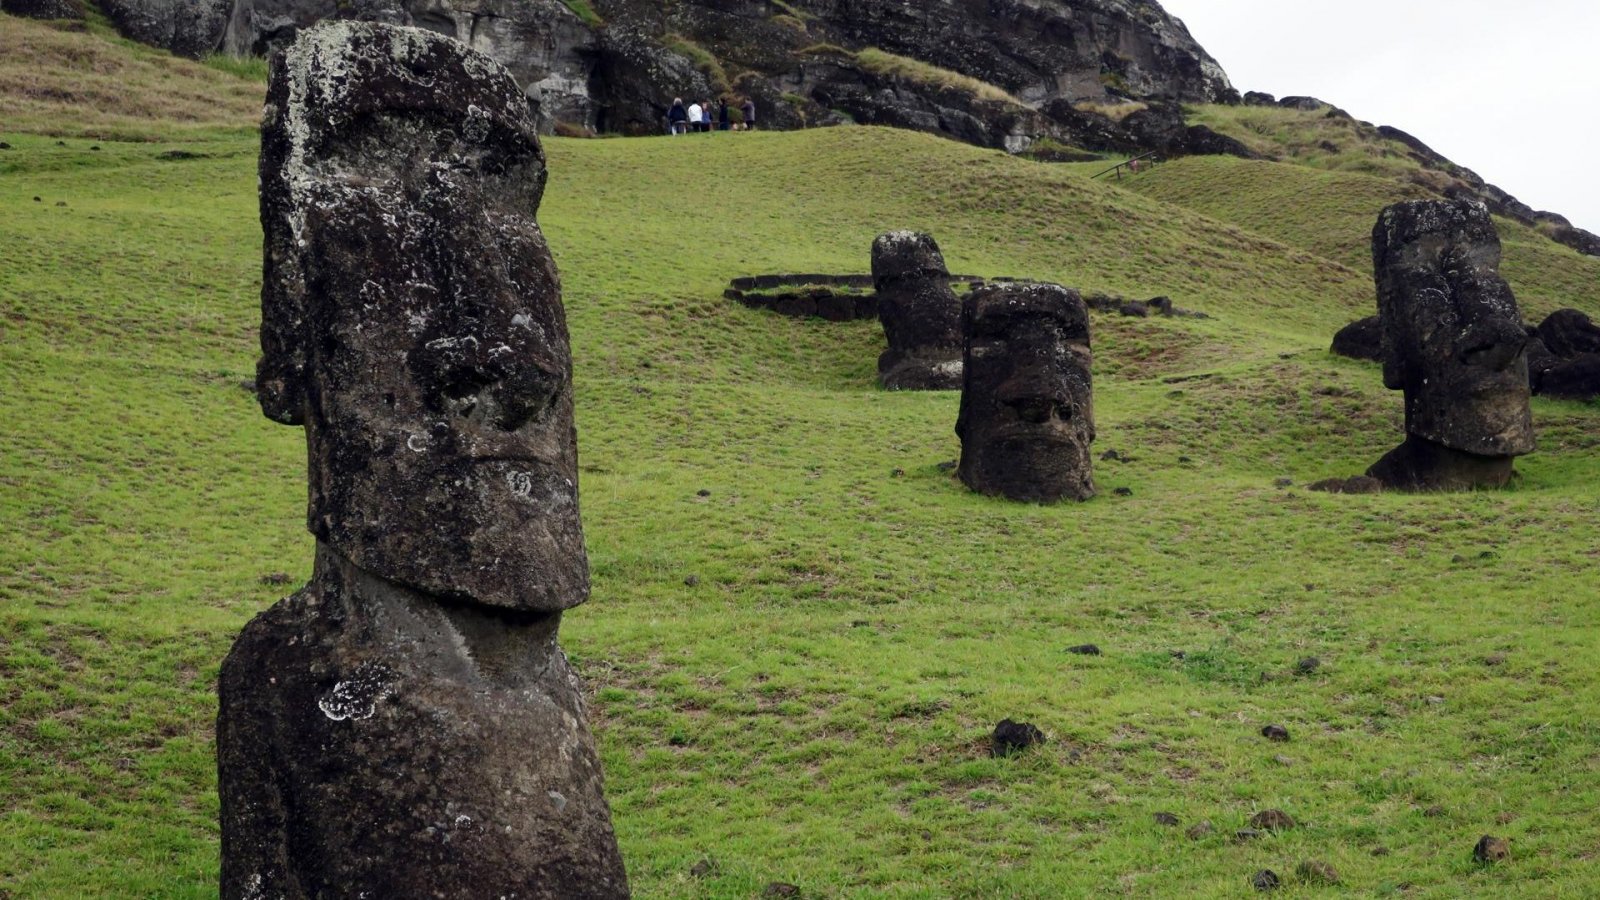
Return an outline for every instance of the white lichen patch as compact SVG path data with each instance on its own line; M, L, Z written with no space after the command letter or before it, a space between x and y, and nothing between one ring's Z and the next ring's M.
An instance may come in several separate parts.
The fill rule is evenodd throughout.
M375 664L362 664L350 678L336 683L318 702L318 708L332 721L360 720L369 719L375 714L378 702L392 692L394 676L386 667Z

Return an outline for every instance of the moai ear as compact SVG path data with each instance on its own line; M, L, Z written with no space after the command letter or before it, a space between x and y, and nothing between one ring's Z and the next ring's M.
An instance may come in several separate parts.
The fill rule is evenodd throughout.
M283 215L271 215L267 211L293 209L287 198L268 195L288 193L287 180L263 177L261 183L264 242L261 342L262 356L257 363L257 395L265 416L286 425L302 425L305 417L306 387L306 327L305 280L297 247L297 225ZM288 79L278 76L284 61L281 51L272 58L273 73L264 112L261 172L266 173L290 155L288 130L278 122L288 112Z

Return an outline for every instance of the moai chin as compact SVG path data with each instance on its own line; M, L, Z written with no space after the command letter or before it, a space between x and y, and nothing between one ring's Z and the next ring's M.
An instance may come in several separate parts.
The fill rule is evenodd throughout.
M928 234L899 230L876 237L872 250L872 270L879 307L879 316L888 345L878 361L880 383L889 390L954 390L961 387L961 303L950 284L949 274L936 241Z
M259 396L269 418L306 428L310 530L318 540L311 582L246 625L224 664L219 682L218 755L222 826L222 897L617 897L628 895L579 684L556 640L562 612L588 598L588 571L579 516L570 350L555 265L535 218L545 181L545 162L526 99L511 76L489 58L427 31L384 25L332 21L304 31L273 67L263 131L260 175L265 248Z
M1512 291L1498 273L1501 245L1486 207L1475 201L1406 201L1384 209L1373 231L1373 256L1383 345L1385 386L1405 393L1405 442L1378 461L1367 473L1389 488L1403 490L1447 490L1502 486L1513 476L1513 458L1534 450L1526 351L1528 340Z
M1053 284L1004 284L978 288L963 303L964 381L956 430L962 445L958 476L974 491L1021 501L1047 502L1088 499L1095 495L1090 449L1096 433L1093 418L1090 335L1087 308L1078 293Z

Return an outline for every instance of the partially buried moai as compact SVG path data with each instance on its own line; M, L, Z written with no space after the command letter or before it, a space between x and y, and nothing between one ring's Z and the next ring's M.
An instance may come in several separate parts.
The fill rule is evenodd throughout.
M1512 291L1498 273L1501 245L1486 207L1475 201L1427 201L1397 203L1382 211L1373 233L1373 258L1382 336L1384 382L1389 389L1404 391L1406 440L1367 471L1388 488L1403 490L1444 490L1502 486L1513 476L1513 458L1534 450L1526 354L1528 339Z
M958 475L973 491L1024 501L1087 500L1095 494L1090 450L1095 436L1092 396L1090 332L1087 309L1078 293L1053 284L1001 284L976 289L963 304L964 381L956 430L962 444Z
M556 268L535 218L547 172L527 101L505 69L456 42L416 29L338 21L304 31L272 69L260 165L265 253L258 394L269 418L305 428L309 453L309 529L317 539L312 580L247 625L223 665L219 686L218 748L223 897L429 897L614 898L628 895L579 684L556 640L561 614L588 597L588 569L579 515L570 351Z
M953 390L961 388L961 302L951 287L949 274L938 245L930 235L906 230L880 235L873 243L871 263L881 322L889 348L879 356L879 382L889 390Z

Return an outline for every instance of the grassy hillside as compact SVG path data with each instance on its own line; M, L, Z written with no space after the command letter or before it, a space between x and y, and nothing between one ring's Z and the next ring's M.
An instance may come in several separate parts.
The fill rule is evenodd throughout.
M1458 496L1331 496L1304 492L1306 481L1358 472L1400 439L1400 404L1371 367L1325 354L1331 331L1374 306L1360 241L1392 188L1370 176L1237 161L1186 160L1118 185L917 134L874 128L678 139L549 142L552 179L541 217L562 268L576 363L584 517L594 570L594 600L567 615L563 641L587 680L618 831L639 897L752 897L773 880L799 884L809 896L1241 896L1254 871L1325 859L1360 894L1573 898L1600 893L1600 694L1590 662L1600 650L1594 523L1600 511L1600 408L1536 400L1540 446L1514 490ZM0 888L17 897L214 896L217 847L212 725L216 668L238 628L309 574L302 435L264 420L241 383L253 377L260 265L253 136L148 116L126 134L155 144L89 140L101 110L68 102L37 120L0 119L0 326L0 831ZM771 271L865 271L872 236L899 226L931 229L957 271L1041 277L1136 296L1167 295L1211 320L1094 318L1099 448L1133 458L1098 462L1099 499L1061 508L1017 505L970 495L937 466L956 457L955 394L889 395L873 387L877 326L789 320L744 309L719 297L728 277ZM1600 263L1509 229L1507 273L1528 308L1571 304L1600 315ZM1006 716L1039 724L1050 743L1010 761L988 758L985 735ZM1269 806L1288 810L1301 827L1239 844L1232 833ZM1512 861L1483 868L1469 854L1484 832L1513 839ZM88 52L142 58L92 35L68 35ZM44 32L0 15L0 38ZM1289 744L1264 741L1265 723L1287 725ZM1217 830L1194 841L1183 830L1205 819ZM1098 658L1063 652L1087 641L1105 650ZM703 856L718 863L709 878L689 875ZM260 84L218 81L252 97Z

